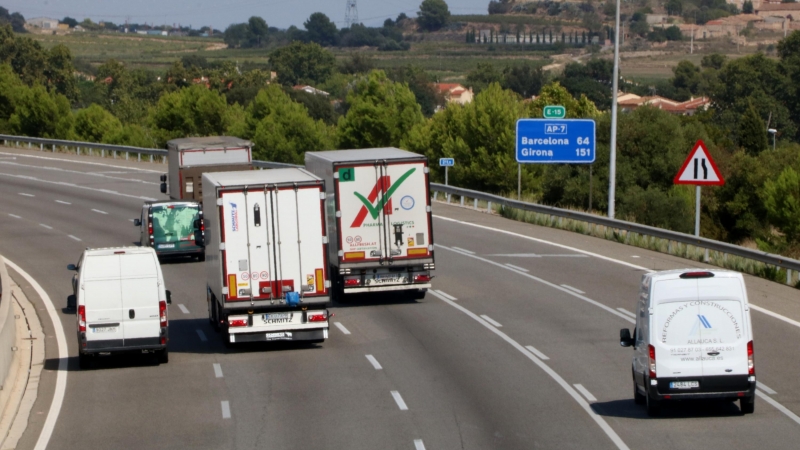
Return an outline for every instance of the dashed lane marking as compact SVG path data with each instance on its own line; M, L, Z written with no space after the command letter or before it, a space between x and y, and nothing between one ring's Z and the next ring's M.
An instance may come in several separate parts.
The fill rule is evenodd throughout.
M425 447L423 441L420 439L416 439L414 440L415 450L425 450Z
M383 368L374 356L370 354L364 356L366 356L366 357L375 369L376 370L380 370Z
M82 239L75 237L77 236L69 235L68 236L68 237L76 241L80 242L81 240Z
M44 228L51 230L54 228L50 226L45 224L40 223L39 225Z
M92 209L92 211L100 214L107 215L108 213L104 211L96 209Z
M458 299L440 290L437 290L436 292L448 299L455 301Z
M334 322L334 325L338 328L346 335L350 335L351 333L346 327L339 322Z
M31 197L35 197L35 195L27 193L24 193L20 192L19 194L20 196Z
M60 200L55 200L56 203L67 205L72 205L72 203Z
M9 213L8 215L13 218L19 219L23 218L22 217L18 215L12 214Z
M214 363L213 366L216 379L217 378L223 378L223 373L221 367L222 366L218 363Z
M512 265L514 264L507 263L506 266L510 267L517 270L524 272L529 272L529 270L518 266Z
M190 312L186 307L186 306L182 304L178 304L179 309L180 309L183 314L190 314Z
M451 247L465 253L472 254L473 254L474 256L475 252L458 247Z
M207 338L205 334L202 330L198 329L196 331L199 337L202 342L207 342Z
M230 419L231 417L230 405L229 401L221 401L222 417L224 419Z
M406 404L398 391L391 391L391 394L397 404L399 408L399 409L403 411L408 410L408 408Z

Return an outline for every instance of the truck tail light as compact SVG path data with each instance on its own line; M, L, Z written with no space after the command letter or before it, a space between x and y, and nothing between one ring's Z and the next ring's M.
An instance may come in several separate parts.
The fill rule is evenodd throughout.
M148 233L151 245L152 243L153 245L154 239L153 226L152 221L149 221L148 224Z
M656 356L655 349L653 345L649 345L649 376L651 380L655 379L657 378L656 369Z
M166 327L167 325L167 305L166 301L162 300L160 301L159 302L159 311L160 323L161 327Z
M86 331L86 322L85 307L84 305L80 305L79 307L78 305L78 319L79 331L84 332Z
M205 228L204 223L204 219L200 218L202 219L199 219L200 225L199 230L202 232L204 232Z
M229 326L232 327L246 327L248 322L247 319L232 319L230 320L229 321Z
M424 275L420 274L422 275L416 275L413 277L414 283L426 283L431 281L431 277L428 275Z
M327 314L324 310L320 312L311 312L307 313L307 321L310 322L325 322L327 319Z
M754 360L754 355L753 342L752 340L747 343L747 349L748 367L749 375L755 375Z
M344 281L344 285L347 286L359 286L361 283L360 279L354 278L352 279L347 279Z

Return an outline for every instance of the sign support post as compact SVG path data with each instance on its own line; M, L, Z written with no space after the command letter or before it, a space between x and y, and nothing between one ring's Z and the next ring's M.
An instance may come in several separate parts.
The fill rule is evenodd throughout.
M697 184L696 189L696 201L695 230L694 235L698 237L700 236L700 216L701 194L701 186Z
M445 170L445 185L448 185L448 169L450 166L454 166L455 163L454 158L441 158L440 157L439 162L440 167L444 166Z
M700 237L701 188L702 185L723 185L725 181L702 140L698 140L676 176L673 180L674 184L682 184L695 185L695 220L694 235Z
M449 166L445 166L445 184L447 187L448 183L448 170Z
M518 163L518 200L521 201L521 163Z

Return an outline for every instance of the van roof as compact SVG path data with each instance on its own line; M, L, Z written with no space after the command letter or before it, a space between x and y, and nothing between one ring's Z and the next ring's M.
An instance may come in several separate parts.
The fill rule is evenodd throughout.
M149 247L129 246L122 246L120 247L92 248L86 248L84 252L86 256L109 255L114 254L117 252L123 252L126 254L139 254L154 253L153 249Z
M703 300L716 300L727 299L740 301L746 304L748 302L742 274L738 272L725 270L714 270L691 268L692 269L669 270L646 275L652 283L651 305L680 301ZM701 274L710 272L713 276L697 276L681 277L685 274Z
M283 168L279 169L255 170L246 171L220 172L205 173L203 176L216 185L224 187L272 184L281 184L300 183L319 182L321 179L302 168Z
M673 279L679 279L682 274L694 272L706 272L711 273L718 278L742 278L742 274L735 271L715 269L697 268L687 268L683 269L675 269L655 272L644 275L650 278L654 281Z
M411 159L426 159L424 155L390 147L385 148L354 149L346 150L337 150L313 152L306 152L306 157L319 158L333 163L340 162L364 162L366 161L402 159L406 160Z

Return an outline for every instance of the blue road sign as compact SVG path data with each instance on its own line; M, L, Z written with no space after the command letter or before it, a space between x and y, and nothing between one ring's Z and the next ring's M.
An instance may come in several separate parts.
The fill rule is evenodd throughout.
M595 121L590 119L519 119L517 123L516 144L516 160L520 163L594 163L596 152Z
M455 165L455 163L454 158L440 158L439 161L439 165L442 167L450 167Z

